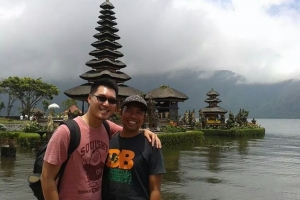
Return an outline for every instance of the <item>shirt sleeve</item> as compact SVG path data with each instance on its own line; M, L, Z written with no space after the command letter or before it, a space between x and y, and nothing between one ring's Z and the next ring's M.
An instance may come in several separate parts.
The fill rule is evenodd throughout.
M121 132L123 128L124 127L120 126L109 120L107 120L108 123L110 127L110 136L113 137L117 132Z
M149 175L165 174L166 172L164 163L164 159L162 154L162 150L158 148L154 147L150 147L152 148L152 152L150 156L149 162L150 170Z
M67 157L67 153L70 141L70 132L66 125L60 125L55 131L51 137L48 143L44 158L44 162L45 161L53 165L59 166L63 165L61 164L66 161Z

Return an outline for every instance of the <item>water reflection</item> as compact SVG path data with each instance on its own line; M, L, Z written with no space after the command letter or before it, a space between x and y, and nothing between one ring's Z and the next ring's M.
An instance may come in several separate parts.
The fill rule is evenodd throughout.
M1 169L0 173L2 177L12 177L16 174L15 173L13 169L15 168L15 164L16 158L11 158L1 157L0 163Z
M165 147L163 150L167 173L164 177L163 184L163 196L165 200L178 199L221 199L219 193L220 192L211 191L211 185L215 185L217 187L223 187L232 184L230 179L235 176L234 174L242 171L243 166L242 161L249 153L251 146L256 144L257 140L259 142L262 137L258 138L239 138L217 137L206 137L202 144L192 147ZM223 175L225 173L232 174L232 177L229 178ZM208 197L196 194L202 194L204 193L209 194ZM250 141L252 145L248 145Z
M269 121L270 125L266 130L271 130L272 126L274 132L268 132L264 138L234 138L206 137L202 144L194 146L164 147L163 150L167 173L163 178L162 195L164 200L205 200L220 199L224 200L273 199L283 199L288 200L299 199L300 195L299 187L300 183L299 175L300 171L299 167L300 149L299 145L300 141L300 120L295 123L289 125L293 127L297 125L297 129L291 129L285 132L283 131L289 126L279 123L276 121ZM34 159L34 153L30 151L18 150L16 159L5 158L1 158L0 169L0 200L33 199L32 193L29 189L26 179L27 175L31 173Z
M178 192L178 188L180 188L184 186L184 182L185 181L180 178L185 172L184 171L180 171L180 156L182 151L190 151L194 148L190 146L189 147L185 146L182 146L178 147L167 147L163 149L164 160L167 173L164 175L163 180L163 186L162 199L167 200L189 200L188 196L182 193Z

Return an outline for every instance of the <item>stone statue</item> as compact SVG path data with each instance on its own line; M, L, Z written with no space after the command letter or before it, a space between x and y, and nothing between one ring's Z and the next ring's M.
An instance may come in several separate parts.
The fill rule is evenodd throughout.
M68 119L69 118L67 113L65 112L63 116L63 121L67 121Z
M187 110L184 114L183 122L186 124L190 123L189 122L189 118Z
M148 106L147 121L145 121L149 123L149 127L150 129L152 128L156 128L158 127L158 123L159 119L157 110L156 109L156 103L153 99L151 95L150 94L149 99L147 103Z
M47 122L47 130L48 132L52 132L54 128L53 123L53 116L51 115L53 115L51 111L50 111Z
M200 109L199 111L199 126L201 126L201 128L205 128L206 122L206 118L203 112L202 113Z
M191 113L191 121L190 119L191 122L190 124L193 128L196 124L196 120L195 111L193 108L193 111Z

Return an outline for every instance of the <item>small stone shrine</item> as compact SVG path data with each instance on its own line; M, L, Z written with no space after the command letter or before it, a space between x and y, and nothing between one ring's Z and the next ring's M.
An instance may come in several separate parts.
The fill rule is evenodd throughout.
M224 126L226 125L225 120L225 115L228 111L218 106L218 103L223 102L218 98L219 94L218 92L214 91L214 89L211 89L206 95L209 97L204 101L209 104L208 106L199 110L199 120L202 124L202 127L209 126Z

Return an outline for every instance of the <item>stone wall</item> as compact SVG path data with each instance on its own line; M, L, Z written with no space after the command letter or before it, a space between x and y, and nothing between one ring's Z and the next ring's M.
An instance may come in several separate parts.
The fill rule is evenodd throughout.
M7 129L7 131L22 131L25 125L26 124L4 124L4 125Z

